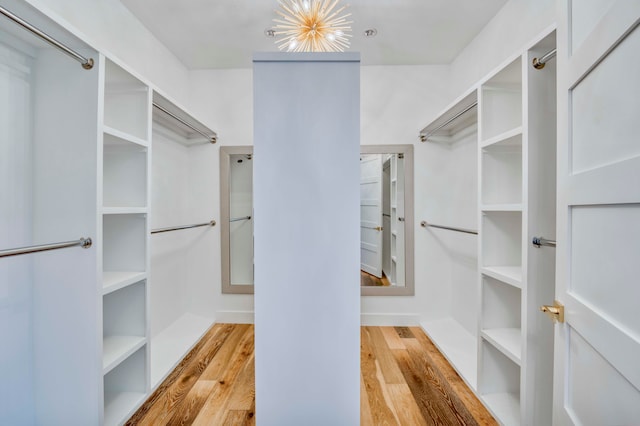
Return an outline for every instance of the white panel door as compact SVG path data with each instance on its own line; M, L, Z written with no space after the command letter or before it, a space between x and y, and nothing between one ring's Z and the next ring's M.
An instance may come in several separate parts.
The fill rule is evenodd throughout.
M382 277L382 244L383 240L382 223L383 214L382 207L382 194L383 170L382 155L378 154L361 155L360 166L360 200L361 222L361 269L364 271L377 277Z
M639 139L640 127L640 31L637 27L640 19L640 2L636 0L617 0L598 1L569 0L563 2L559 28L558 73L558 223L556 298L565 305L565 323L555 326L554 385L554 424L615 425L638 424L640 417L640 317L638 311L640 296L640 147Z

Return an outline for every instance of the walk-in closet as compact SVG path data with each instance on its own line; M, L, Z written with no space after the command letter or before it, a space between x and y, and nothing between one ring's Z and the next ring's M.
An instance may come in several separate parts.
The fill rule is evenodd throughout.
M401 3L333 0L198 1L142 0L0 0L0 425L370 425L634 425L640 417L640 320L637 314L640 243L640 152L636 128L640 111L640 0L409 0Z

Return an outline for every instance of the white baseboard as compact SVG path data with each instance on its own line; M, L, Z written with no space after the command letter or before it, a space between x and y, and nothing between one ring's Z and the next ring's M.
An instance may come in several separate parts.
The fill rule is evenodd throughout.
M254 324L254 311L217 311L215 316L216 320L216 323L223 323L246 324Z
M389 314L386 313L382 314L369 313L365 314L361 314L361 326L418 326L420 323L421 316L418 314L393 313Z
M366 314L361 314L361 325L366 326L418 326L420 323L421 315L417 314L392 313L376 314L371 312ZM215 317L217 323L254 324L254 311L218 311Z

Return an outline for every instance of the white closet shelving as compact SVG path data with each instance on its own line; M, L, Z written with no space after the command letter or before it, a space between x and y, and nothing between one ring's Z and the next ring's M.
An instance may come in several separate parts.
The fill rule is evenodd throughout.
M543 70L536 70L530 65L534 56L541 56L555 46L555 34L551 33L482 82L479 89L479 185L480 201L479 282L481 294L480 301L478 353L478 395L500 423L507 425L532 424L550 424L552 381L552 329L538 309L545 299L552 300L554 285L554 253L544 252L531 245L531 239L539 233L554 235L555 195L555 69L553 64Z
M555 47L555 32L550 30L542 35L523 52L478 83L472 90L457 101L420 133L423 141L450 144L470 135L477 120L478 201L478 259L476 284L473 291L462 293L451 289L452 300L445 316L420 323L427 334L500 423L506 425L533 424L551 424L552 364L553 329L548 320L539 310L539 306L553 299L554 290L555 254L553 248L536 248L530 242L535 235L553 239L555 232L555 86L556 82L555 65L552 61L542 71L531 67L532 58L541 56ZM476 319L472 330L460 314L461 310L473 311ZM469 106L477 101L477 110Z
M162 270L158 272L156 288L150 274L152 247L150 237L151 195L167 191L165 178L174 177L156 173L152 188L151 149L153 103L163 107L175 117L153 115L154 136L164 131L172 146L188 151L186 164L161 149L159 157L174 167L184 167L185 180L164 200L185 210L185 217L171 217L158 210L158 226L212 221L215 211L214 194L203 192L199 184L208 179L215 159L205 157L215 134L170 101L152 90L151 86L114 59L106 57L22 1L7 0L1 5L94 62L90 70L20 27L4 21L0 33L0 88L3 95L0 118L4 137L0 139L0 153L9 160L1 170L0 189L0 207L3 219L0 225L4 243L2 249L91 238L94 244L87 249L75 247L1 259L10 279L9 296L15 294L15 333L9 334L7 344L13 357L24 359L13 367L16 379L3 375L2 391L11 388L20 402L14 411L2 412L2 420L12 424L79 424L112 425L123 424L162 379L210 327L214 320L205 314L213 297L213 278L217 270L209 258L217 247L215 234L205 229L187 231L175 239L159 235L182 265L163 284ZM156 290L173 286L173 290L162 295L165 304L149 304ZM196 147L205 138L208 147ZM212 204L206 210L197 203ZM74 401L74 409L70 411L68 401ZM184 121L194 129L175 122ZM173 197L184 192L185 199Z
M421 323L422 328L469 386L475 390L477 385L477 326L476 321L478 306L478 295L477 286L473 279L473 271L467 278L463 273L458 280L446 283L449 300L442 302L446 306L445 315ZM459 143L467 144L471 141L474 152L477 135L477 91L474 89L457 100L451 105L430 124L421 131L421 137L424 142L442 144L448 147L452 147ZM434 230L429 232L438 232L438 237L457 246L464 245L475 248L477 237L467 234L459 234L446 230ZM468 207L475 211L475 203ZM441 224L457 225L452 223L446 222ZM457 155L465 155L465 151ZM470 200L473 197L464 197ZM475 219L470 215L470 220Z
M149 232L148 223L150 154L151 92L149 87L113 62L107 59L104 64L104 113L102 145L102 252L103 326L104 425L119 424L129 416L144 399L149 388L148 373L149 365L148 318L148 275L149 265L148 244Z
M195 303L199 300L211 300L214 296L212 292L212 283L205 278L212 275L202 271L213 263L201 260L202 253L213 253L214 231L210 226L154 234L151 238L151 283L150 287L151 337L150 381L152 389L158 386L162 381L208 330L215 320L197 308ZM206 183L206 168L211 168L211 163L204 164L197 160L217 149L210 142L216 137L214 132L166 97L154 91L153 96L153 135L152 196L151 207L153 228L163 228L209 222L214 217L214 211L198 207L198 200L193 199L196 194L203 195L198 188Z
M30 230L11 240L16 246L66 241L88 236L94 243L87 249L72 248L24 256L14 261L21 268L11 266L14 281L29 292L25 298L26 318L34 318L28 337L32 347L17 349L34 355L22 376L33 378L32 395L20 395L19 400L32 401L34 408L19 416L10 413L2 418L12 424L120 424L137 408L149 391L147 298L149 177L150 93L148 86L22 2L8 1L2 4L21 18L36 24L41 30L93 60L92 69L83 69L77 62L17 26L5 25L0 30L1 61L9 60L11 92L11 108L2 115L13 120L2 124L16 137L0 143L18 158L7 163L17 178L12 180L11 205L17 206L21 218L16 228ZM74 410L68 411L68 401L74 401Z

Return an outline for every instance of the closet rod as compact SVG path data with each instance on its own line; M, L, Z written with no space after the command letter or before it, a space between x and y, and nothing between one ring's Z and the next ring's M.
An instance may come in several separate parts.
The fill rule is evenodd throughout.
M70 247L79 246L86 249L92 246L92 242L91 238L80 238L79 240L73 241L64 242L40 245L11 249L4 250L0 250L0 258L5 257L39 252L58 249L66 248Z
M554 48L538 59L539 58L533 58L532 63L533 67L537 69L543 69L545 65L548 61L556 56L557 51L558 50Z
M476 101L462 110L462 111L458 113L444 123L439 126L433 130L425 134L420 134L420 139L422 142L426 142L428 138L441 129L454 121L463 115L470 110L477 106L477 101Z
M423 227L431 227L443 229L448 230L465 233L477 235L478 233L477 231L468 229L452 227L445 226L432 224L425 222L427 221L423 221L419 224Z
M190 124L161 106L154 102L153 106L169 116L173 118L201 135L207 139L210 143L215 144L217 140L217 136L215 133L211 136L204 133Z
M556 241L554 240L545 239L544 237L533 237L532 242L533 245L539 248L539 247L544 246L556 247Z
M28 31L62 51L69 56L81 63L82 67L87 70L92 69L94 65L94 60L91 58L86 58L78 53L50 36L14 14L0 5L0 13L9 19L21 26Z
M245 216L243 217L239 217L230 219L229 222L235 222L240 221L249 220L253 217L249 216Z
M151 231L151 234L153 234L172 231L200 227L207 226L215 226L216 224L215 220L212 220L212 221L204 223L189 225L183 226L171 227L155 229Z

